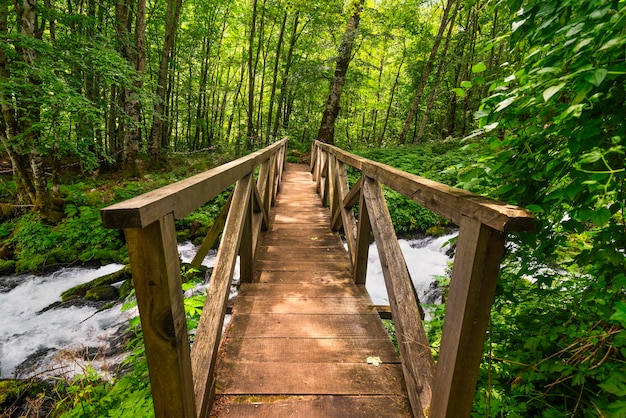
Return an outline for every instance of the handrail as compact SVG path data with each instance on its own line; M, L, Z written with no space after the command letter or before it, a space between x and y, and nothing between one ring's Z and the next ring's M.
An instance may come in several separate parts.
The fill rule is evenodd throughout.
M435 418L470 416L491 308L493 302L500 264L503 258L506 233L516 231L528 231L534 229L534 219L532 213L524 209L489 199L378 163L353 154L317 140L312 146L311 169L324 205L329 204L331 213L331 228L338 231L343 225L355 283L365 284L370 233L373 232L380 258L396 332L409 399L414 416ZM397 240L381 186L383 184L459 226L459 235L449 291L438 363L436 367L422 322L417 298ZM346 164L362 172L362 176L351 190L349 186ZM353 208L359 202L358 218L354 216Z
M268 226L269 214L282 178L287 144L287 137L263 149L203 173L103 209L101 215L104 227L124 229L129 253L132 274L143 333L156 417L181 417L192 418L208 416L214 394L214 371L228 297L237 255L240 255L240 276L243 283L252 281L254 259L260 230ZM192 349L189 344L182 294L182 286L174 220L184 217L228 188L236 182L233 193L221 215L209 232L195 260L201 260L221 231L222 237L202 314ZM255 182L254 172L258 168L258 177Z

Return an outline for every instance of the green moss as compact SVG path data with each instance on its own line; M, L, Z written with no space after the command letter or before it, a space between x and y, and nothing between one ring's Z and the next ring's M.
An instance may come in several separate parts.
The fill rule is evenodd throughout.
M58 248L50 250L48 264L61 263L69 263L77 259L77 254L74 250L68 249Z
M119 298L120 300L124 300L129 296L133 289L134 288L132 279L129 279L124 281L119 290Z
M11 274L15 272L16 262L13 260L0 260L0 275L7 275Z
M92 288L86 291L84 299L94 301L104 301L117 300L119 296L119 292L117 288L109 285L100 285Z
M89 282L74 287L62 293L61 297L63 301L80 298L87 298L88 291L104 286L109 286L118 282L128 280L132 277L131 275L130 266L127 265L122 269L114 273L97 278ZM91 297L97 297L97 291L90 296ZM90 299L93 300L102 300L100 299Z

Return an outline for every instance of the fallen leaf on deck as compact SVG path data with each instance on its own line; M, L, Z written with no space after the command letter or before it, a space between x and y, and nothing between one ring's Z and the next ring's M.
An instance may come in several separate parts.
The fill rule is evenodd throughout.
M372 364L377 367L382 363L380 357L376 357L370 356L371 357L367 357L367 364Z

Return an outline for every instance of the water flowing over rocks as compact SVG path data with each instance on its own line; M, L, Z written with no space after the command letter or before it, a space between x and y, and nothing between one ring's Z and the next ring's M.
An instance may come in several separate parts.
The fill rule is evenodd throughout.
M131 335L127 330L128 320L137 314L136 308L123 313L117 297L125 285L129 273L128 268L118 264L112 264L95 269L83 268L66 268L44 276L29 275L0 277L0 379L62 376L71 377L77 374L83 374L87 366L95 368L106 378L115 376L125 355L125 347ZM447 235L441 237L399 241L402 250L417 293L423 303L441 303L442 290L439 286L437 277L445 274L450 259L446 253L449 247L443 245L455 235ZM388 305L388 300L375 243L370 246L368 266L367 287L375 305ZM200 273L205 279L200 285L188 290L186 296L202 293L207 286L216 252L212 251L203 263L204 267ZM179 244L179 252L183 266L193 258L197 247L190 243ZM238 272L236 268L234 285L231 290L231 299L237 294ZM97 292L101 296L89 298L88 294Z

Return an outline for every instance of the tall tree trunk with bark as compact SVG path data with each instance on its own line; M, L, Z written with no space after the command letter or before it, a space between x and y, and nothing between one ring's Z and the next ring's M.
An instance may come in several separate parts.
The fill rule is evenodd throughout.
M254 94L255 82L254 47L255 34L256 30L257 8L257 0L252 0L252 14L249 33L248 56L247 66L248 70L248 95L247 118L247 130L246 135L248 144L252 143L256 135L254 125Z
M266 144L273 140L272 132L271 125L272 127L273 110L278 77L278 73L281 53L288 14L285 10L279 33L273 69L273 77L270 92L267 127L266 140Z
M150 137L150 151L153 164L160 165L160 154L162 150L162 144L166 141L163 139L167 136L168 128L166 111L167 99L167 91L169 64L172 53L175 43L180 13L182 6L182 0L168 0L166 15L166 20L165 37L160 59L156 96L154 104L153 122Z
M418 133L414 142L419 144L422 140L426 125L428 122L434 103L435 96L439 86L439 82L443 70L447 67L448 61L447 53L449 46L456 17L459 7L459 3L457 3L452 12L449 20L450 20L445 42L439 59L434 81L427 102L426 108L420 122Z
M40 149L41 135L39 125L41 113L40 105L31 92L23 91L18 87L13 99L0 98L2 117L0 139L9 156L23 196L26 199L45 215L52 210L52 196L48 187L42 154ZM41 39L44 28L43 20L41 28L37 26L37 17L36 0L25 0L21 3L15 2L15 9L17 21L20 26L20 34L25 40L34 39ZM25 66L34 69L36 62L36 51L25 44L15 46L17 54ZM4 36L8 34L8 1L3 1L0 7L0 35ZM9 79L11 75L4 50L0 47L0 78ZM33 86L37 86L42 83L34 70L28 78L28 83Z
M280 92L279 98L277 102L277 109L272 132L272 137L275 138L278 134L280 123L282 116L282 110L287 97L287 87L289 75L291 67L294 49L299 36L298 29L300 12L298 11L295 13L289 47L283 71Z
M400 144L404 144L409 130L416 117L423 92L428 78L432 70L444 32L449 22L449 14L453 4L457 4L461 0L448 0L447 4L444 11L439 29L434 41L429 58L427 62L413 100L398 141Z
M364 4L364 0L359 0L355 5L355 10L349 20L339 48L335 71L329 94L318 133L318 140L334 145L334 133L335 121L339 113L341 93L344 85L347 72L351 58L352 50L357 33L358 26L360 21L360 15Z

